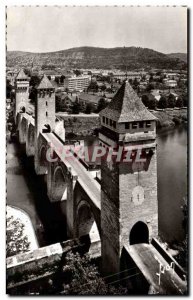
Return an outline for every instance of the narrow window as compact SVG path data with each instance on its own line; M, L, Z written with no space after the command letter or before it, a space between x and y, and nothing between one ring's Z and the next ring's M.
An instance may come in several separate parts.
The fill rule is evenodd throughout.
M47 110L46 112L46 118L48 115Z
M117 122L113 121L113 126L116 130L116 123Z
M110 126L112 126L112 120L110 118Z
M46 100L46 102L46 107L48 104Z
M146 127L151 127L151 122L149 121L146 122Z
M132 125L133 130L134 129L137 128L137 122L133 122Z
M144 124L143 122L139 122L139 128L143 128Z
M105 119L104 115L102 119L103 123L105 123Z
M126 122L128 123L125 123L125 129L130 129L130 123Z
M108 118L106 118L106 123L108 126Z

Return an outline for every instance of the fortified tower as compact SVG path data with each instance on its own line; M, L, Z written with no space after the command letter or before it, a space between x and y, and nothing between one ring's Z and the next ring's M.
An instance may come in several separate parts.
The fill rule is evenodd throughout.
M38 141L39 137L39 134L45 132L50 132L54 131L55 127L55 89L49 80L46 75L44 75L41 80L39 84L36 88L35 114L35 167L37 174L41 174L39 151L38 147L39 143Z
M35 122L36 136L38 137L39 133L45 131L45 130L50 131L54 131L55 125L55 89L49 80L46 75L44 75L41 80L39 84L36 88L36 92L35 113Z
M124 244L149 243L153 237L157 236L158 232L158 213L157 190L157 172L156 149L156 118L147 109L127 81L125 81L108 106L100 112L101 128L99 135L100 144L107 149L110 154L110 149L114 149L114 154L110 160L103 158L101 162L101 238L102 264L104 274L116 273L120 271L120 258L122 249ZM123 154L120 160L120 153L124 153ZM124 161L125 159L131 161Z
M18 74L15 80L16 95L15 102L15 121L16 123L16 118L18 113L21 112L25 112L27 105L29 101L29 79L24 72L23 69L21 69Z

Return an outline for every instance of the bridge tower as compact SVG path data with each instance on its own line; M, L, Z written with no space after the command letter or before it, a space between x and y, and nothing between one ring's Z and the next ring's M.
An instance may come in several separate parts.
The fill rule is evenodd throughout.
M44 75L41 80L39 84L36 88L35 114L35 167L37 174L41 174L41 170L39 161L40 157L39 148L38 150L39 145L38 140L40 132L41 133L54 131L55 127L55 89L49 80L46 75Z
M104 274L110 274L120 272L120 258L122 250L124 244L149 243L153 237L158 236L158 213L157 190L157 171L156 148L156 118L144 105L126 79L108 106L100 112L101 128L99 135L100 144L108 150L109 157L103 157L101 163L101 241L102 265ZM111 149L114 149L114 155L110 158ZM118 158L120 153L122 153L121 159Z
M27 105L29 101L29 79L22 69L21 69L15 79L16 98L15 99L15 110L14 114L15 120L16 123L16 118L18 113L21 112L25 112Z
M53 131L55 127L55 89L52 84L49 80L46 75L44 75L41 80L39 84L36 88L36 92L35 111L35 124L36 136L38 137L39 133L40 133L47 130L48 131Z

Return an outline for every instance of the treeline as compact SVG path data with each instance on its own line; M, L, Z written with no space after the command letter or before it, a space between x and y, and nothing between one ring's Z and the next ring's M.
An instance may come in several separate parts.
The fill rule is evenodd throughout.
M67 112L73 114L85 113L88 114L94 113L98 113L107 106L108 102L103 98L99 99L98 103L99 104L95 105L91 102L89 102L85 104L84 103L79 101L78 97L77 96L75 100L73 103L72 101L70 105L67 105L65 99L62 99L60 96L56 95L56 112Z
M178 107L177 108L187 107L188 105L188 99L186 94L183 95L177 98L172 94L171 93L168 97L163 95L161 97L159 101L152 97L151 98L147 95L142 95L142 101L147 108L153 110L157 108L162 109Z

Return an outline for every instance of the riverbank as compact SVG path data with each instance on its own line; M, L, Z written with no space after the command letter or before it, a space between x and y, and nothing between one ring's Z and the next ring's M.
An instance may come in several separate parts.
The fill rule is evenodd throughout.
M81 136L95 135L100 127L100 121L99 116L98 114L94 114L84 115L86 114L69 115L65 113L60 113L60 112L55 115L57 116L64 120L64 126L66 134L66 138L76 137ZM187 123L187 108L185 108L179 109L175 108L173 109L157 110L153 110L151 111L154 116L158 119L157 123L157 127L158 129L165 128L173 128L181 124L186 123Z
M22 235L20 237L21 240L25 239L26 236L27 238L27 242L29 243L27 252L28 251L31 251L36 249L40 247L39 246L35 233L32 223L29 216L25 212L20 209L14 207L8 206L7 207L6 212L7 212L6 216L8 221L9 218L13 218L13 223L16 221L18 221L23 227ZM14 234L14 230L13 228L13 232ZM10 242L8 241L7 241L8 243Z
M157 128L174 128L174 127L182 124L187 123L187 108L178 109L174 108L175 109L156 110L151 111L158 120L157 123Z
M51 203L47 196L47 188L44 176L37 176L34 169L34 157L26 157L23 145L20 145L16 142L11 142L7 136L7 197L6 201L7 205L20 209L28 214L31 221L40 247L46 246L57 242L66 240L66 222L65 215L63 211L64 202L56 203Z

